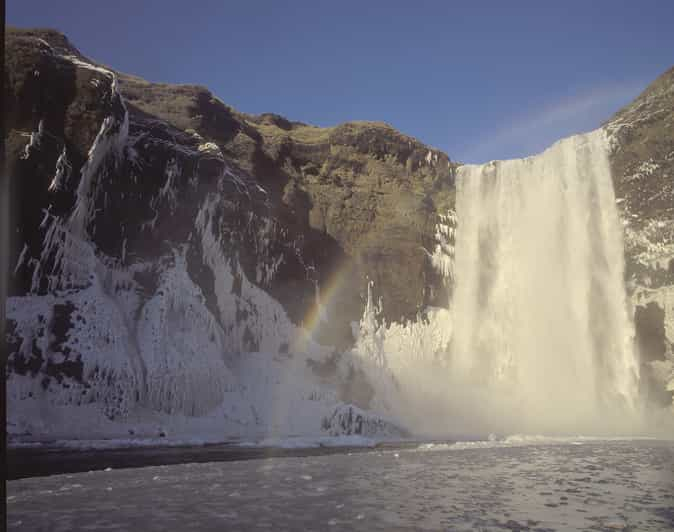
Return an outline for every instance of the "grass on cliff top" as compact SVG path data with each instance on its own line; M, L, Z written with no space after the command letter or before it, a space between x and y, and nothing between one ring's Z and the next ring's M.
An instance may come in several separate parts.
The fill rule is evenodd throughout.
M307 144L315 144L324 143L328 141L330 134L334 129L334 127L323 128L309 125L296 126L289 130L282 129L276 125L267 123L257 123L247 120L247 123L257 130L266 138L272 141L279 141L285 138L289 138L296 142Z
M305 144L321 144L329 142L331 135L340 132L355 136L359 133L368 131L385 133L388 137L398 137L401 142L411 142L417 145L424 145L418 140L401 133L387 123L375 121L351 121L333 126L323 127L299 123L294 123L290 129L283 128L272 122L258 120L254 117L242 115L247 123L258 131L270 142L275 143L288 139L294 142Z

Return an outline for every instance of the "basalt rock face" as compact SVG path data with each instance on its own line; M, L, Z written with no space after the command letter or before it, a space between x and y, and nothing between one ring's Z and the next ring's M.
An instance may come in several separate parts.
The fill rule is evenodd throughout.
M382 297L381 316L389 322L416 317L429 306L448 306L452 280L456 164L442 153L379 122L354 122L323 129L270 114L251 116L234 110L201 86L152 83L117 72L87 59L58 31L7 29L4 88L7 159L16 212L10 261L14 273L8 311L10 409L41 394L58 407L99 405L108 419L122 419L138 406L169 415L199 416L217 410L220 423L243 434L265 424L278 424L279 399L267 391L283 377L286 389L297 390L320 430L324 418L331 433L356 432L351 419L333 415L342 403L367 408L374 393L363 372L338 355L353 343L351 323L361 317L369 280L374 298ZM617 197L626 223L627 274L636 307L637 342L654 391L673 378L674 298L672 166L674 162L673 75L671 69L605 126L614 140L612 163ZM291 433L302 419L286 396L289 415L285 429ZM297 342L299 325L313 333L310 341ZM654 399L665 403L669 398L658 391ZM16 425L12 430L43 430ZM266 420L263 408L275 414Z
M298 284L292 300L313 304L314 282L301 254L303 236L281 226L271 211L266 193L249 174L239 173L225 159L218 145L193 132L186 132L160 119L126 105L117 74L86 59L60 34L48 31L10 31L6 39L7 68L5 82L7 159L16 214L11 264L14 271L13 295L8 304L10 345L15 346L6 366L11 377L30 376L63 405L101 404L110 419L126 414L137 402L165 412L201 413L221 402L229 373L221 352L278 351L289 342L283 307L263 297L263 288L285 275ZM24 382L10 386L15 401L41 393ZM191 389L192 399L179 396Z
M339 324L325 338L333 343L349 342L348 322L359 318L368 277L384 297L387 319L412 318L429 303L440 304L445 298L430 256L436 244L433 237L437 220L453 203L453 165L443 153L432 149L382 123L348 123L332 128L320 128L289 121L276 115L248 116L229 108L202 86L153 84L132 76L102 70L83 56L60 34L50 30L7 30L8 67L5 82L8 114L8 155L19 189L22 235L16 239L15 260L27 243L24 265L41 253L42 240L39 228L47 208L51 215L66 216L75 204L83 168L104 120L110 116L111 129L126 127L114 168L92 168L95 186L86 229L97 247L110 256L127 259L132 256L157 257L177 242L188 241L196 210L210 192L231 212L223 216L221 233L226 231L244 273L280 301L294 322L300 323L315 302L315 288L339 284L348 290L336 290L329 311ZM266 253L276 261L274 275L264 280L254 273L261 261L251 240L256 230L242 214L262 216L274 234ZM19 268L15 291L26 292L34 276L30 268ZM231 173L230 183L218 183L219 174ZM31 134L36 143L27 148Z
M13 415L26 405L101 407L107 419L123 419L138 406L167 414L199 416L220 407L232 428L264 426L266 422L258 400L265 392L254 392L256 358L241 359L245 353L264 353L273 358L258 375L284 365L299 364L309 374L337 349L343 350L353 342L351 323L361 317L368 280L384 295L388 320L413 317L428 304L447 303L442 274L434 263L435 226L452 206L454 165L442 154L382 123L351 123L331 128L317 128L272 115L248 116L227 106L201 86L155 84L120 73L86 58L60 33L49 30L7 29L4 92L7 112L4 131L15 212L10 260L13 273L8 311L8 396ZM351 377L359 371L350 366L318 377L318 390L307 380L285 386L297 390L310 405L323 404L332 412L340 400L367 407L368 385ZM12 431L49 432L30 423L44 421L42 414L26 414L27 425L13 425ZM297 342L299 325L314 333L310 340ZM318 430L323 412L315 415Z
M433 235L439 214L444 214L453 204L453 180L455 167L443 153L432 149L382 123L354 122L331 128L321 128L287 120L275 114L252 116L236 112L203 88L163 86L120 75L121 91L129 106L158 117L183 130L195 131L217 144L226 159L241 174L253 176L267 193L273 214L282 225L303 236L302 256L313 271L319 286L329 289L337 283L350 289L336 291L330 299L334 316L343 324L358 317L362 309L361 295L365 290L365 279L369 278L386 299L385 312L388 319L412 318L429 303L444 303L442 290L432 289L442 285L429 257L436 244ZM281 301L296 319L307 309L294 306L288 296L298 290L289 277L269 287L270 293ZM326 340L339 341L334 334Z
M625 227L626 280L635 310L636 342L642 363L642 381L652 391L648 391L658 403L671 404L674 391L674 67L655 80L641 95L619 112L604 126L613 142L611 161L616 196Z

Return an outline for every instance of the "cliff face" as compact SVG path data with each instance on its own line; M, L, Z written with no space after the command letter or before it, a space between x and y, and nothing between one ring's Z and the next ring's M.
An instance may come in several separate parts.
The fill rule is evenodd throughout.
M240 210L267 216L279 234L272 239L281 259L272 277L263 282L253 274L261 262L247 243L236 248L243 270L280 302L296 323L308 314L315 298L315 288L333 284L336 278L352 289L338 292L332 304L339 326L328 336L333 344L349 341L348 323L360 316L367 277L386 298L385 312L388 319L412 318L429 303L439 304L444 298L435 270L429 257L436 244L433 237L437 217L453 205L453 164L442 154L382 123L349 123L329 129L291 122L275 115L248 116L231 109L202 87L153 84L99 67L79 54L62 35L51 31L8 30L7 38L8 69L4 86L9 108L8 132L9 160L16 162L12 173L29 177L16 180L24 187L30 179L30 193L17 192L23 203L21 228L32 233L42 220L42 211L51 205L52 214L65 215L74 204L82 168L103 121L110 115L120 125L128 119L124 150L107 182L97 178L96 215L89 221L98 227L90 233L97 246L112 256L121 257L123 246L127 254L160 255L167 242L184 241L193 226L194 209L225 167L247 186L245 192L239 186L228 199ZM49 188L61 155L71 178L56 190ZM37 233L16 239L19 247L27 240L31 258L40 252L41 239ZM227 218L232 239L241 237L239 210ZM43 141L30 158L22 156L30 134ZM32 271L24 269L18 292L27 290ZM188 193L184 186L191 179L198 179L201 190ZM163 211L163 198L173 199L176 207Z
M371 390L355 368L337 366L330 345L342 350L353 342L351 322L360 319L369 278L386 297L389 319L414 316L429 303L444 301L442 278L433 262L436 222L452 202L453 166L446 156L383 124L355 123L325 129L289 122L275 115L249 116L234 111L201 87L152 84L96 64L79 53L63 35L50 30L8 30L6 38L7 68L4 81L8 170L13 179L13 201L17 208L11 262L14 273L8 316L10 398L14 410L38 397L54 406L101 406L108 419L122 419L139 406L168 414L198 416L224 403L240 412L226 414L231 430L271 424L260 411L271 408L254 402L270 393L252 390L253 355L242 363L241 354L258 353L281 358L264 369L275 382L288 364L299 366L309 377L287 387L329 409L341 400L367 406ZM312 337L298 342L300 325L311 331ZM331 366L329 377L314 369ZM292 432L292 419L282 425Z
M156 85L120 74L120 89L129 107L159 118L182 130L193 131L217 145L228 162L239 174L251 176L265 189L273 216L285 227L304 237L300 253L310 267L320 287L332 285L336 278L351 289L338 292L331 303L342 326L360 315L366 278L372 280L386 299L386 316L388 320L413 317L429 303L440 303L444 294L430 289L438 283L438 277L428 257L436 245L432 235L439 216L453 206L453 179L455 167L445 154L430 148L382 123L354 122L331 128L321 128L290 121L273 114L251 116L234 111L203 88ZM287 267L287 275L269 287L271 294L281 301L295 320L306 314L307 301L296 305L292 295L298 292L297 281ZM331 335L329 340L340 342L339 336Z
M456 165L446 155L382 123L354 122L323 129L269 114L253 116L235 111L201 86L151 83L104 67L84 57L58 31L6 29L5 101L7 158L17 212L11 261L14 274L8 310L9 364L13 406L39 396L59 407L101 405L108 419L121 419L137 408L190 417L216 411L219 423L242 433L275 423L289 432L300 426L293 411L296 400L329 421L340 400L367 408L373 391L364 376L337 355L353 343L351 323L361 317L369 280L383 300L383 317L390 322L416 317L429 306L447 306L452 283ZM636 306L638 341L649 377L661 384L672 378L674 294L672 167L674 163L673 74L671 69L605 126L614 140L613 176L626 227L627 274ZM296 388L298 397L284 397L284 421L263 414L279 408L274 386ZM300 380L280 383L279 376L292 374ZM313 333L308 339L299 326ZM671 400L663 391L658 400Z
M604 125L613 142L611 161L616 196L625 228L626 277L634 305L637 345L642 362L643 381L656 401L666 404L671 403L674 390L674 67L660 76L639 96ZM664 390L669 381L669 393Z
M128 107L120 91L118 75L83 58L61 35L53 32L8 31L6 47L8 60L4 94L10 110L6 133L9 167L18 212L12 262L15 268L14 297L8 305L10 400L18 402L38 395L54 405L100 405L109 419L125 416L136 405L145 405L162 412L198 415L221 403L232 378L233 360L223 360L223 353L258 351L277 353L288 349L292 327L282 307L261 289L283 274L279 265L285 264L300 287L293 298L302 301L314 286L300 254L302 237L281 227L270 211L265 191L249 176L236 172L225 160L219 147L193 132L185 132L157 118Z

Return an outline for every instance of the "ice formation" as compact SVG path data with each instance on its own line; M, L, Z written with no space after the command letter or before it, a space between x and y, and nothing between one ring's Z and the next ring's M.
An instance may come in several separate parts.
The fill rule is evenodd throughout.
M142 171L141 143L163 143L160 137L129 137L129 116L113 73L70 55L63 58L100 74L110 82L111 114L103 119L81 171L72 211L63 217L46 210L40 227L44 241L37 257L25 245L15 267L33 272L29 295L8 299L9 341L15 354L7 385L8 431L14 441L86 438L154 438L168 434L181 440L196 435L204 441L221 441L233 438L253 439L294 435L326 435L324 426L343 406L335 387L314 376L307 361L321 362L333 349L318 345L290 320L282 306L261 288L272 282L282 261L276 241L288 235L272 218L256 220L252 211L244 229L257 259L254 282L249 280L216 220L228 199L221 187L230 183L240 195L248 196L251 185L264 194L264 190L227 167L219 148L213 143L200 143L193 151L175 144L167 147L175 154L166 161L165 178L148 201L150 218L139 222L140 231L156 231L160 215L173 216L178 208L179 179L184 179L184 161L196 160L196 169L187 186L196 187L200 162L216 159L222 168L213 192L206 194L195 208L193 231L183 244L174 243L171 250L155 260L141 260L127 253L127 238L121 242L121 261L101 251L92 241L97 229L96 201L109 193L102 185L122 167ZM59 191L73 176L65 147L56 163L50 191ZM189 272L187 254L192 253L213 278L213 293L206 293ZM42 122L23 152L27 159L39 148L44 129ZM138 275L151 276L157 285L149 289L138 282ZM207 305L207 297L213 297L216 306ZM378 426L375 415L368 422Z
M361 362L376 389L374 403L383 410L393 413L419 432L545 431L554 433L583 430L589 433L634 428L639 411L639 369L634 346L634 330L625 293L622 228L616 208L608 160L608 142L602 130L561 140L539 155L530 158L459 167L457 178L457 212L441 218L436 230L437 247L430 258L433 265L455 285L448 309L432 309L416 322L387 324L378 320L379 309L370 296L358 330L354 357Z
M70 222L73 230L81 235L85 234L88 225L93 215L95 194L94 183L102 178L98 174L104 161L109 157L117 157L124 146L128 135L128 112L124 109L124 119L120 122L113 116L106 117L92 146L89 151L88 158L81 172L81 177L77 191L77 198L75 208L71 216Z
M455 245L457 219L454 211L450 211L445 214L439 216L439 222L436 224L435 237L436 244L432 254L430 256L433 267L440 273L444 284L451 284L454 280L454 267Z
M405 427L417 435L524 432L589 432L630 427L631 414L639 410L639 369L633 346L633 329L624 288L622 227L617 212L607 157L608 142L602 130L562 140L535 157L458 168L456 209L438 216L428 260L448 289L447 308L428 307L412 321L387 323L380 318L387 298L375 299L370 283L362 319L353 326L355 346L340 354L330 379L311 371L335 355L334 348L317 344L311 329L293 324L281 304L267 293L285 260L278 247L303 258L279 221L250 211L242 212L244 239L256 260L249 279L229 238L218 224L230 189L242 197L267 194L261 186L228 167L219 146L198 137L192 149L157 137L129 137L129 116L112 72L69 55L66 59L110 80L111 114L104 118L79 175L74 177L65 147L58 158L49 190L57 193L79 176L73 209L66 217L45 210L41 228L44 240L38 257L25 246L15 268L27 267L33 274L30 294L8 301L9 339L24 367L8 375L8 430L13 437L28 435L29 439L135 437L153 438L168 433L183 439L197 434L204 442L235 438L271 440L292 436L402 437ZM149 216L138 222L141 233L156 231L163 216L174 216L182 207L179 186L199 187L199 164L217 162L216 188L200 197L191 213L190 236L157 259L143 261L127 252L127 238L122 239L119 261L95 247L97 197L108 192L100 185L124 164L134 171L142 168L142 149L161 144L172 153L148 202ZM343 404L338 387L355 369L362 371L373 393L368 405ZM39 150L45 130L41 121L21 155L26 159ZM198 261L213 285L201 283L190 274L189 257ZM329 321L327 306L316 283L316 320ZM647 242L642 260L663 255L662 244ZM136 274L152 275L156 286L146 291ZM436 165L439 155L429 150L425 162ZM184 175L194 162L194 175Z
M47 189L51 192L55 192L59 191L70 177L71 167L68 161L65 145L56 163L56 171L52 181Z

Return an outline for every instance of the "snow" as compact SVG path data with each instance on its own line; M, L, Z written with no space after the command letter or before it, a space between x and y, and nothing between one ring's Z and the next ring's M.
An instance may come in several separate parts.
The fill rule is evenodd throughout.
M21 266L23 265L25 260L26 260L28 249L28 245L26 244L25 243L20 254L17 260L17 262L14 269L14 274L16 274Z
M83 238L86 234L87 227L93 215L94 203L97 185L105 176L108 169L104 164L111 158L115 161L119 159L127 143L129 130L129 116L123 99L118 90L118 82L116 74L111 71L84 61L72 55L66 55L62 57L79 67L103 73L110 81L110 102L119 102L125 112L121 122L113 115L106 117L102 122L97 135L89 150L87 160L81 170L81 176L76 194L76 202L68 224L71 231ZM59 162L57 162L57 177L58 175Z
M499 161L479 166L461 166L458 177L457 214L451 211L439 217L435 230L436 247L431 261L449 284L457 280L448 309L429 308L414 321L386 323L381 317L385 300L374 301L371 285L362 318L353 328L356 343L349 357L365 374L375 393L369 407L417 435L438 436L459 432L518 431L582 431L611 434L666 434L674 431L673 417L639 404L637 385L639 372L633 347L633 325L624 288L622 229L612 188L604 133L600 130L560 141L540 155L521 160ZM652 223L651 258L656 252L661 267L669 264L661 238L669 226L660 220ZM639 301L657 297L666 312L666 336L672 339L674 306L661 292L641 292ZM674 365L671 356L656 368L664 386L674 386ZM586 220L574 210L597 213ZM597 333L602 330L601 350L597 350ZM604 311L598 315L590 308L600 304ZM596 295L603 294L597 302L588 299L588 293ZM597 277L596 264L607 265ZM596 232L599 243L589 237ZM606 349L615 355L605 358ZM569 385L576 391L569 396Z
M97 252L91 243L70 232L59 219L45 213L44 225L47 229L44 252L36 270L50 279L50 294L42 296L33 294L8 299L8 317L16 323L14 334L21 342L20 352L29 359L34 345L50 363L62 363L66 349L70 360L81 359L84 384L69 378L59 382L52 380L45 390L40 379L11 373L8 380L8 433L13 444L71 439L77 447L84 440L109 440L102 446L181 443L196 440L218 442L243 438L282 437L289 434L319 436L323 434L322 422L340 404L336 389L317 379L307 366L308 356L319 362L332 351L309 340L302 343L302 351L280 354L282 346L300 345L294 341L307 333L291 324L280 304L249 282L239 269L240 294L231 293L234 276L210 225L203 226L204 262L215 269L223 327L206 307L204 295L187 273L185 245L156 265L135 262L125 266ZM71 305L72 328L57 347L52 348L51 329L56 306ZM159 281L155 294L143 297L133 275L159 266ZM51 269L46 258L54 252L57 264ZM248 334L259 341L254 347L246 344ZM237 318L237 309L247 308L246 318Z
M223 159L222 153L218 145L212 142L207 142L199 145L197 149L199 153L206 155L212 155L217 157L215 158Z
M55 172L54 176L48 188L49 192L56 192L62 189L64 185L69 179L72 168L67 158L66 148L64 145L62 152L57 160Z
M290 321L282 306L249 281L236 260L226 257L224 251L228 248L223 242L219 228L213 225L215 211L219 205L219 200L216 194L209 194L196 218L196 230L200 237L204 263L212 270L215 281L215 295L217 300L220 320L224 328L231 330L225 350L232 352L248 351L252 350L278 354L282 345L292 345L297 330ZM235 279L240 280L240 296L232 295ZM251 334L258 349L250 349L246 343ZM241 322L236 318L243 310L247 316L245 322Z
M451 284L454 280L454 272L455 240L457 220L455 212L451 210L444 214L440 214L438 222L435 227L435 238L436 244L433 252L430 256L432 265L441 276L445 285Z
M8 432L14 444L60 440L114 440L113 446L125 441L124 435L133 434L128 444L154 440L161 432L170 435L160 441L185 442L196 435L203 441L220 442L243 437L256 438L293 433L320 436L322 420L339 405L336 390L316 379L307 366L307 357L320 361L332 351L311 341L301 343L302 351L279 354L307 334L292 324L281 305L248 280L235 257L226 255L227 247L212 219L220 200L216 194L207 197L195 223L205 266L212 269L216 283L217 316L212 315L201 290L188 275L186 262L187 244L155 264L112 259L99 252L88 238L86 228L93 193L90 189L109 163L110 146L122 146L124 136L105 137L109 122L104 124L90 152L88 171L85 167L76 210L66 221L45 211L42 227L46 233L40 258L20 257L34 269L32 294L8 300L8 316L16 325L14 332L24 358L30 359L35 345L46 363L60 364L67 360L81 361L82 382L69 377L47 380L11 373L8 382ZM262 224L256 242L261 255L271 262L263 271L265 281L271 281L280 259L272 254L269 248L281 230L269 220ZM57 306L71 308L68 318L73 327L53 346L52 323ZM134 279L136 273L158 270L159 282L154 294L146 295ZM174 201L174 181L179 169L175 160L167 164L167 178L159 193L161 200ZM37 295L40 278L48 281L48 295ZM237 294L232 291L235 281L239 283Z
M634 258L643 265L657 269L667 269L670 260L674 259L674 219L651 219L642 227L638 229L630 227L626 228L625 233L625 238L626 246L635 251Z
M264 446L370 445L379 438L400 438L404 428L423 434L453 431L454 416L473 410L479 397L451 385L451 342L472 329L456 324L464 316L453 308L427 308L413 321L387 323L381 318L383 301L374 301L371 284L361 320L354 327L355 347L342 354L334 377L321 379L309 369L308 360L319 363L333 355L334 348L317 344L311 332L293 324L281 304L263 290L273 282L288 250L300 253L298 244L276 220L253 212L242 213L246 240L257 260L250 280L218 218L228 200L225 184L232 183L243 196L261 187L225 164L220 147L196 135L192 147L146 135L129 139L129 115L125 109L104 119L83 165L72 213L64 219L45 210L42 226L44 239L40 257L29 257L25 246L17 265L34 269L31 294L8 300L8 316L16 325L13 332L23 358L30 359L37 350L43 358L40 378L11 373L8 380L8 431L14 445L59 441L64 445L154 445L243 440ZM90 241L96 198L123 156L139 170L143 168L136 147L154 143L175 151L149 204L154 213L141 227L153 230L165 206L171 215L179 208L178 183L186 158L223 160L216 190L205 196L197 212L191 238L152 264L133 260L123 239L121 261L104 255ZM458 216L452 209L438 217L432 237L435 241L429 260L448 287L455 281ZM342 402L340 383L353 367L362 371L375 393L367 411ZM489 166L528 166L573 159L577 137L560 143L538 158ZM657 234L668 231L668 221L659 220L648 230L643 260L662 260L670 251ZM73 56L65 57L76 65L97 72L110 81L110 100L124 107L114 73ZM58 159L49 191L57 192L73 177L65 147ZM191 279L186 257L194 252L213 282L212 294ZM81 363L81 378L69 376L41 380L47 366L67 363ZM155 291L147 295L134 277L141 272L157 278ZM56 334L54 324L65 307L73 327L65 334ZM501 405L501 397L523 387L495 389L484 408ZM23 152L26 157L39 146L44 131L42 121ZM493 278L495 286L509 286L517 276L510 269ZM674 367L668 359L657 370L674 387ZM474 320L488 328L473 336L489 339L497 324L488 320ZM328 320L316 283L317 319ZM597 221L597 231L609 234L611 210L605 220ZM511 250L505 245L496 249L507 266ZM428 150L426 163L437 164L438 154ZM463 200L489 200L490 193L485 192ZM503 369L510 354L505 352L495 371ZM620 262L605 248L607 264ZM601 199L616 203L604 186ZM38 295L46 278L48 295ZM460 176L477 170L463 166ZM463 216L462 227L470 227L470 218ZM198 170L189 182L197 185ZM654 171L646 164L642 172Z
M126 144L129 126L128 119L128 113L125 109L124 119L120 125L113 116L109 116L104 119L97 135L88 153L88 158L81 170L81 177L76 194L76 202L69 221L69 226L72 231L82 237L86 235L87 227L94 213L96 185L103 177L100 171L105 160L110 156L118 157Z
M651 176L660 166L652 160L654 159L649 159L649 160L642 162L633 174L625 178L625 182L640 180Z
M125 144L125 132L108 136L114 117L107 117L90 151L78 192L78 203L72 215L65 220L46 211L41 226L46 233L40 258L21 257L33 268L33 293L8 301L8 316L16 325L14 332L23 356L30 360L35 346L43 358L42 364L81 363L82 382L69 376L45 380L11 372L8 381L8 432L13 445L55 441L97 446L175 444L196 440L214 442L248 439L280 438L289 434L317 437L324 435L322 423L340 404L336 386L317 379L307 365L308 358L319 362L332 353L331 347L317 345L304 330L293 325L280 304L248 280L214 222L214 213L223 199L215 193L207 196L196 218L196 242L178 247L155 264L131 261L124 251L121 261L105 256L90 242L87 230L96 184ZM274 221L263 219L253 239L261 259L257 279L265 284L271 281L282 258L271 251L276 239L287 235ZM215 282L216 316L207 308L205 295L189 276L186 261L188 246L198 244L204 265L212 271ZM160 189L157 201L175 202L175 178L181 170L175 158L166 165L166 181ZM57 307L67 307L72 327L57 345L53 343L52 325ZM146 295L133 276L143 272L158 272L158 285L153 294ZM246 186L244 181L227 169L220 179L234 179L238 186ZM48 294L37 296L39 279L48 279Z
M137 325L138 348L142 355L148 392L147 400L154 408L171 414L177 412L198 416L206 413L223 401L225 391L235 388L235 381L222 356L224 333L219 325L203 304L203 296L199 288L193 284L187 273L185 259L181 254L175 253L173 266L162 274L157 294L144 304Z
M416 321L386 323L381 317L382 301L375 303L372 293L373 283L369 283L365 308L360 322L354 326L355 345L350 354L351 358L366 374L375 391L371 406L373 410L385 414L398 421L399 425L412 430L419 429L428 422L434 424L433 417L419 416L418 404L414 399L419 397L419 382L429 383L429 376L437 374L439 386L445 386L446 364L446 354L451 340L453 327L451 311L443 308L428 308L424 316L419 316ZM432 394L427 399L432 400Z
M73 64L79 67L101 73L109 77L116 77L112 71L85 61L73 55L62 55L61 57L67 60Z
M29 159L32 151L39 148L41 143L42 138L44 134L44 124L43 120L40 120L38 126L38 130L30 133L30 138L28 144L24 148L24 152L21 158L25 160Z
M64 246L62 262L70 280L83 282L80 276L86 273L87 286L74 291L56 291L50 295L9 298L7 315L16 322L16 335L23 339L21 350L27 357L34 342L54 362L63 355L50 350L49 329L55 305L68 302L74 309L71 316L74 328L61 346L82 359L83 373L91 389L71 381L67 389L54 382L44 391L38 379L11 373L8 383L9 432L16 441L26 440L20 435L30 433L28 439L83 438L117 438L131 430L140 438L167 431L177 442L192 434L213 441L270 434L321 434L321 422L339 403L335 391L325 387L310 373L305 360L309 356L319 360L330 351L308 342L305 354L278 356L280 344L299 333L281 313L280 306L259 289L242 280L243 301L270 312L278 312L276 319L256 316L239 324L225 320L229 328L226 332L205 307L203 294L187 275L184 252L179 249L165 266L155 295L141 302L130 270L102 263L90 246L69 235L67 240L81 246L71 257L69 250L76 246ZM258 326L266 352L242 352L244 331ZM222 304L235 307L234 295L229 290L221 292ZM44 315L44 325L37 327L34 316Z
M426 153L425 159L426 163L430 165L433 165L437 164L439 158L438 153L434 153L432 150L428 150L427 155Z
M166 179L157 196L151 200L150 205L155 211L155 214L158 214L158 207L161 201L165 203L169 206L170 213L173 214L177 207L176 186L176 179L180 176L182 169L176 158L171 158L167 163L165 171Z

